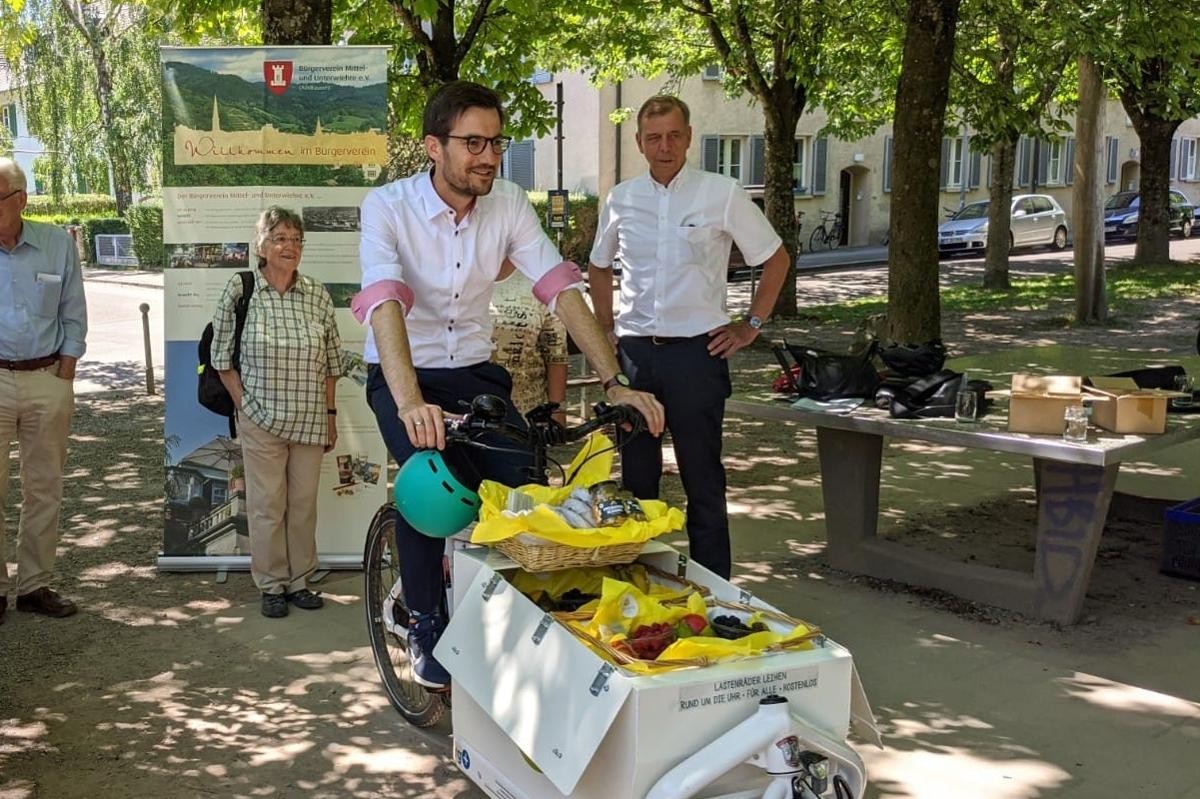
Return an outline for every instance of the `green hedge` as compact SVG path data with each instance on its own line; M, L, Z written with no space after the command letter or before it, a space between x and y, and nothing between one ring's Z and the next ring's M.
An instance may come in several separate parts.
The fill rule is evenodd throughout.
M97 216L102 215L112 217L116 212L116 200L108 195L87 194L83 195L64 195L59 203L55 203L50 195L29 195L25 214L31 216L44 217L61 216L70 219L78 217Z
M586 269L596 230L598 215L598 198L590 195L572 194L569 198L569 214L568 227L563 233L561 253L565 259L576 262L582 269ZM528 195L541 223L552 241L556 241L556 232L548 227L547 212L548 200L545 192L529 192Z
M162 232L162 203L157 200L150 200L127 208L126 217L132 238L133 248L138 258L139 266L144 269L162 269L164 260L164 248Z
M129 234L129 226L123 218L97 218L84 220L81 224L88 262L95 263L95 235L100 234Z

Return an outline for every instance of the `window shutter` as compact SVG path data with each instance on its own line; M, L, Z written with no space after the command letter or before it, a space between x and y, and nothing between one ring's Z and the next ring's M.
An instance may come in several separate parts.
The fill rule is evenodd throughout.
M4 123L9 129L11 134L14 138L18 136L18 129L17 108L15 104L10 104L3 107L4 115Z
M941 150L940 169L940 181L939 185L942 190L946 189L948 182L949 168L950 138L943 138Z
M892 188L892 171L893 149L893 140L891 136L884 136L884 143L882 177L882 190L886 193L891 192Z
M764 185L765 146L765 140L763 136L750 136L750 178L747 182L748 185Z
M1063 181L1064 185L1073 185L1075 158L1075 137L1070 137L1066 139L1065 147L1064 170Z
M1180 140L1177 138L1173 138L1170 143L1169 168L1169 180L1176 180L1179 175L1179 148Z
M1049 175L1048 169L1049 165L1050 146L1048 142L1042 141L1037 142L1038 152L1038 170L1037 174L1039 187L1045 186L1047 182Z
M720 143L719 136L702 136L701 140L702 154L702 171L718 172L719 154Z
M825 194L826 186L827 137L822 136L816 139L813 150L813 167L812 194L816 196Z
M504 174L506 178L528 191L534 189L534 140L525 140L517 142L512 142L505 154L504 167Z
M1112 184L1117 181L1118 169L1118 155L1119 141L1118 137L1106 137L1106 184Z
M979 188L982 162L982 153L976 151L970 152L970 168L968 184L969 189Z

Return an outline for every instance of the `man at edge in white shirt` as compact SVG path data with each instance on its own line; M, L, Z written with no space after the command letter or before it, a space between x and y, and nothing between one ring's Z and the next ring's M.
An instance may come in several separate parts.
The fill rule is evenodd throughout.
M787 275L788 256L779 236L735 179L687 167L686 158L692 135L688 105L674 96L653 96L642 105L637 116L636 144L650 166L648 173L614 186L601 211L589 267L589 288L595 313L617 349L619 362L632 387L650 392L663 403L687 502L687 527L691 558L727 579L732 567L726 503L726 475L721 460L724 407L731 390L727 358L754 341L776 300ZM636 434L622 450L623 483L639 498L658 498L662 467L661 438ZM763 264L762 277L746 320L732 322L725 309L728 259L735 241L749 265ZM612 263L619 260L622 270L618 312L614 321Z
M502 134L503 108L496 92L477 84L458 80L440 87L429 99L423 116L424 145L434 168L372 190L362 203L360 255L363 289L352 301L352 312L369 328L364 353L368 366L367 397L390 453L401 465L420 448L445 449L444 413L461 413L461 403L486 392L510 402L509 422L525 424L511 407L511 378L503 367L489 362L492 344L489 305L495 279L506 257L534 283L533 294L555 312L604 381L608 401L633 406L644 415L650 435L659 436L664 426L663 408L652 396L617 382L618 364L603 332L581 294L582 276L577 265L564 261L543 231L522 188L496 177L502 154L511 140ZM400 518L397 522L397 542L405 599L413 617L409 625L408 652L417 681L433 690L447 687L450 676L431 653L446 623L438 611L444 590L441 567L445 541L420 534ZM443 454L469 473L511 485L528 482L529 455L461 448Z

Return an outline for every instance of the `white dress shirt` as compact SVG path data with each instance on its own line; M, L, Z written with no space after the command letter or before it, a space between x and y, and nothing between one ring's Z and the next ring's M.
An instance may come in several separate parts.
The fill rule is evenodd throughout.
M601 212L590 260L596 267L609 268L616 259L622 266L616 330L617 335L683 337L700 335L731 321L725 309L728 262L732 243L736 241L748 264L758 265L766 261L783 242L737 182L725 176L684 167L665 188L646 174L621 183L612 189Z
M489 194L477 197L474 206L461 221L435 191L430 172L422 172L369 191L362 203L360 253L363 294L374 284L384 281L400 282L411 291L411 306L406 301L406 326L415 368L449 368L470 366L488 360L492 349L489 305L495 280L505 256L534 283L563 263L560 254L546 236L523 189L507 180L496 179ZM363 321L368 327L364 356L368 363L380 362L370 325L370 314L383 300L370 302ZM581 288L578 281L567 287Z

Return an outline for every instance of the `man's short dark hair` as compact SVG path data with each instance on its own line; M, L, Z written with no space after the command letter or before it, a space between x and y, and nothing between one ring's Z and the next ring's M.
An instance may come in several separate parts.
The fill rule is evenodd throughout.
M637 116L637 130L640 134L643 119L648 117L664 115L676 109L681 112L685 125L690 125L690 109L684 101L677 97L670 95L655 95L646 100L639 109Z
M500 99L496 92L482 85L468 81L454 81L444 85L435 91L426 104L423 121L423 136L431 135L443 139L448 136L460 116L469 109L475 107L497 110L502 125L504 121L504 110Z

